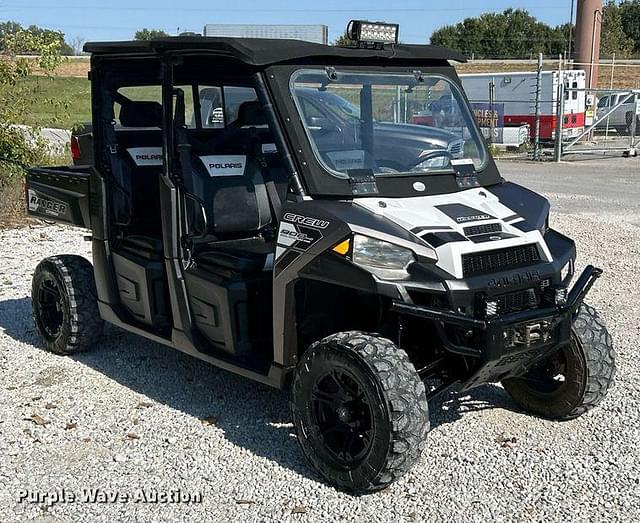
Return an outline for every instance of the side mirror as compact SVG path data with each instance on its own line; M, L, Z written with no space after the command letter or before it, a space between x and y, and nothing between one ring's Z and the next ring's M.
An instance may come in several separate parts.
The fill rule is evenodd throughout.
M332 125L327 118L323 117L313 116L308 119L308 125L310 129L315 130L326 130L332 127Z
M312 131L320 134L335 133L341 133L342 129L337 125L331 122L328 118L322 117L314 117L316 116L308 118L307 122L308 128Z

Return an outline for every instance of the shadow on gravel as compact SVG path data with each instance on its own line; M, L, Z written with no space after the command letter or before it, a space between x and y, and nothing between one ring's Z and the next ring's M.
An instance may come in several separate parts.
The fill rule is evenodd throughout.
M449 391L429 401L431 429L454 422L463 417L465 413L489 410L497 408L520 413L517 406L502 387L492 384L488 384L463 392Z
M0 301L0 328L10 337L18 341L38 346L38 338L32 318L31 299L26 297L15 299L9 299L4 301Z
M297 444L289 417L288 393L270 388L216 368L182 353L112 327L108 327L103 341L91 351L73 356L74 360L81 362L122 385L151 399L199 419L212 422L223 431L230 442L307 477L319 479L318 475L308 466ZM455 422L466 412L496 408L512 410L516 407L500 387L488 385L464 393L448 392L430 402L432 428ZM0 301L0 329L17 341L41 348L32 322L30 298L25 298ZM51 355L52 361L61 356ZM166 437L175 435L167 432Z
M298 446L289 417L288 394L221 370L185 354L107 325L106 335L101 343L90 351L72 356L76 360L141 395L201 420L211 422L224 431L227 440L255 454L269 459L304 476L319 479L318 475L308 466ZM30 344L44 351L38 339L32 319L30 297L0 301L0 331L18 342ZM50 354L51 366L61 356ZM133 409L146 398L141 398L132 405ZM165 437L178 435L168 432ZM157 430L162 431L163 427L158 425Z

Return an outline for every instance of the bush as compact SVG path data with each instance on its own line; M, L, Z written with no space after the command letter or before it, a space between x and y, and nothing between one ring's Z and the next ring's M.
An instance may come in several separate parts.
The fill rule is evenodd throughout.
M24 213L24 203L25 199L24 192L24 183L22 177L8 177L0 176L0 227L18 225Z
M46 162L50 156L46 142L40 137L40 129L21 125L31 109L33 98L33 88L23 80L32 73L34 65L50 77L62 60L61 51L61 41L49 32L36 33L27 31L19 31L4 38L4 48L5 54L0 61L0 217L13 216L17 210L22 208L22 190L24 174L24 167ZM18 52L26 47L38 54L38 60L29 60L17 56ZM58 104L61 111L66 109L61 102L48 100L43 103Z

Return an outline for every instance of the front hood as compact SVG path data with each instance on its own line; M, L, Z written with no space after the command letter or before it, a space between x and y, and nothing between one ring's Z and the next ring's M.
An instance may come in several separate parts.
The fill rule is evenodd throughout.
M515 210L525 205L522 201L512 202L514 194L508 193L502 194L502 198L485 188L476 188L450 194L404 198L356 198L354 203L399 225L433 248L438 256L437 266L456 278L463 278L462 256L466 254L532 244L538 245L541 260L553 261L538 225L546 219L538 215L548 212L548 206L538 205L538 209L526 208L527 219ZM519 193L520 198L526 196L525 192Z
M409 139L431 143L437 143L444 147L453 141L461 139L455 134L446 130L428 126L412 124L404 124L377 122L374 125L374 129L377 133Z

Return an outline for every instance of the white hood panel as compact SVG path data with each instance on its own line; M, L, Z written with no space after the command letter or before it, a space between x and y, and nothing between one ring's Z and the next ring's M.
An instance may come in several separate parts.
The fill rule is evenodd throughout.
M486 251L527 244L538 244L541 258L551 262L551 255L539 231L524 232L515 226L525 220L517 213L500 202L498 197L485 188L474 188L459 192L440 195L403 198L354 198L354 203L380 216L387 218L409 231L434 248L438 256L437 266L456 278L462 278L462 254ZM498 232L472 235L465 228L487 225L499 230Z

